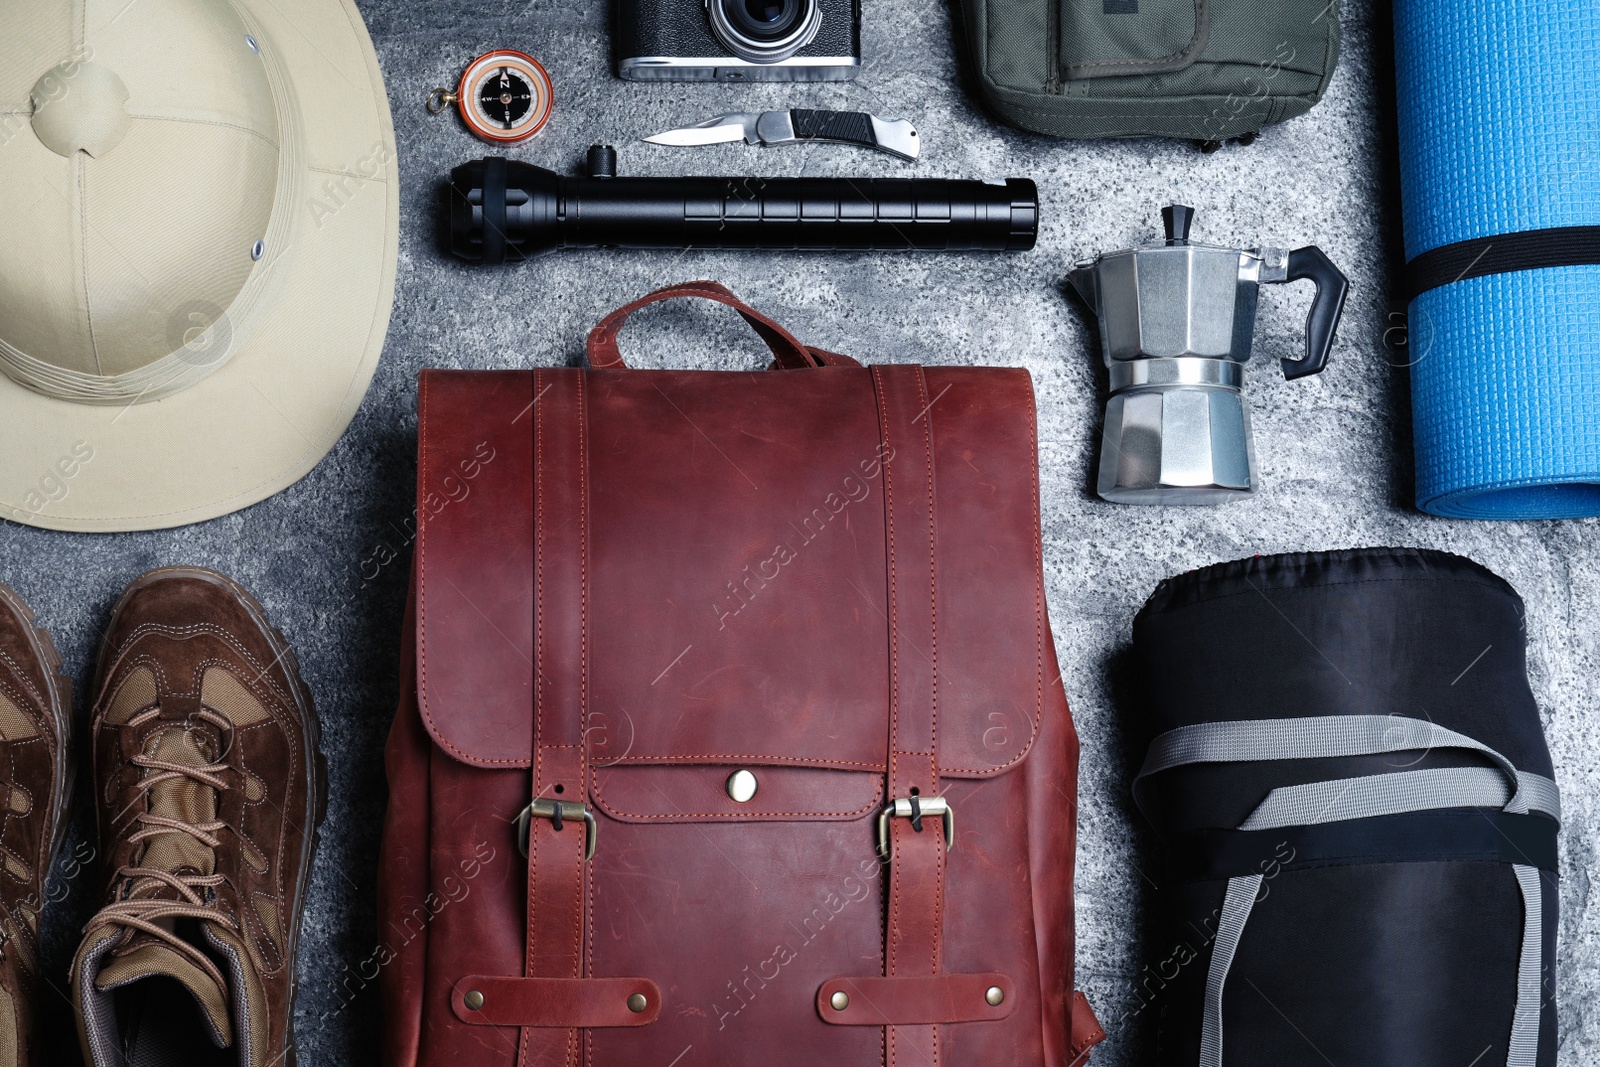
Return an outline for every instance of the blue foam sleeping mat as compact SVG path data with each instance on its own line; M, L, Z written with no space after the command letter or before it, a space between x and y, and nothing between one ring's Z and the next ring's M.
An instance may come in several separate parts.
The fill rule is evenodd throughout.
M1414 292L1409 313L1418 507L1433 514L1478 519L1541 519L1600 516L1600 4L1550 5L1524 0L1396 0L1394 9L1405 248Z

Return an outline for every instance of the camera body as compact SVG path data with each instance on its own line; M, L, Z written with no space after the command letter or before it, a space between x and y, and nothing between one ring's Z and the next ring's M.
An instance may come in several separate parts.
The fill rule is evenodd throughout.
M860 66L860 0L616 0L614 36L619 77L632 80L742 81L836 81L854 79Z

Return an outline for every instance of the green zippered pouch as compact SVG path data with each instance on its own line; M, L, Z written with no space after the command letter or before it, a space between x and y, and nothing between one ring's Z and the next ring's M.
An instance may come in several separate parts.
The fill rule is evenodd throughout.
M1336 65L1340 45L1339 0L960 0L966 35L984 101L1007 122L1030 131L1066 137L1165 136L1215 142L1252 134L1264 126L1303 114L1321 98Z

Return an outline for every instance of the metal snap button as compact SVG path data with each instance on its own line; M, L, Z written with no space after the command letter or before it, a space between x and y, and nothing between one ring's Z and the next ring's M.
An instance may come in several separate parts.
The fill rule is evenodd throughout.
M998 986L991 986L986 990L985 997L986 1002L992 1006L998 1006L1004 1001L1004 991Z
M466 993L464 997L465 1006L470 1010L476 1011L481 1009L485 1002L485 997L479 990L471 990Z
M843 1011L847 1009L850 1002L850 998L843 990L834 992L831 996L829 1002L834 1011Z
M726 790L730 798L737 803L745 803L752 799L758 790L758 782L755 775L747 769L740 769L728 777L726 784Z
M627 1000L627 1006L630 1011L636 1014L644 1012L648 1006L648 1000L643 994L635 993L630 996Z

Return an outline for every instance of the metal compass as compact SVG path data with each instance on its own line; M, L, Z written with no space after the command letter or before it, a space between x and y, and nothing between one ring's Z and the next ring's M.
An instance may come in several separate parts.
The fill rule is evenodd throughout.
M499 143L517 142L532 137L541 130L549 117L552 105L553 87L548 74L540 63L524 53L501 49L478 57L466 68L455 91L436 87L428 97L428 110L437 115L453 104L470 130L484 140Z

